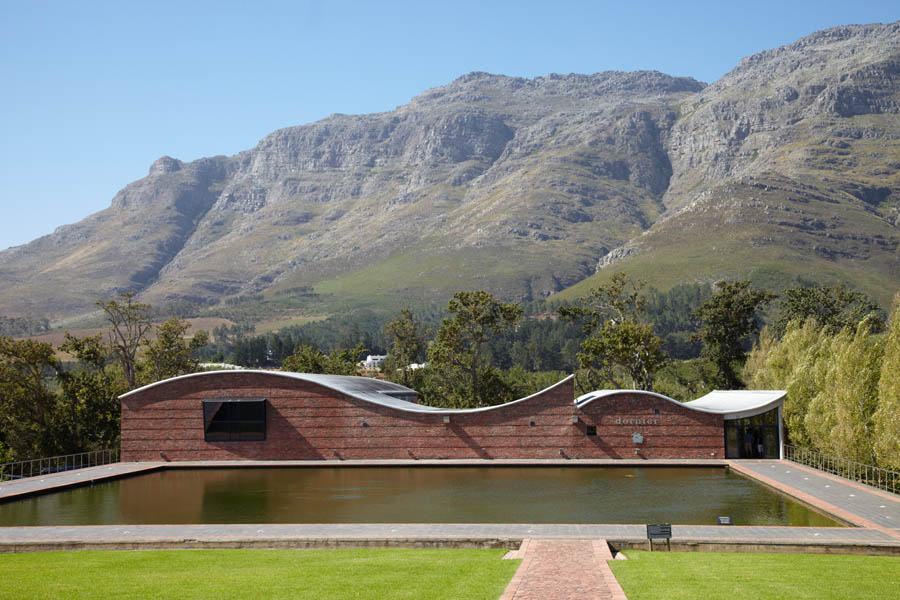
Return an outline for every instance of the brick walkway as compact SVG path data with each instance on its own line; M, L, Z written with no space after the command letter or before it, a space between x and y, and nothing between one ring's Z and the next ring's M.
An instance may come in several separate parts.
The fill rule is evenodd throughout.
M625 595L606 561L613 559L608 546L604 540L577 540L563 541L526 539L513 558L523 558L522 563L501 597L501 600L625 600Z

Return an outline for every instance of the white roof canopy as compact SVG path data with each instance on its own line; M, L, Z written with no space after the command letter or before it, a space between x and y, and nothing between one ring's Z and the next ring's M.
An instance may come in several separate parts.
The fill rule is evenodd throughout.
M715 390L698 399L685 403L685 406L710 412L724 414L726 419L736 419L755 415L770 410L780 404L788 392L781 390L750 390L728 391Z

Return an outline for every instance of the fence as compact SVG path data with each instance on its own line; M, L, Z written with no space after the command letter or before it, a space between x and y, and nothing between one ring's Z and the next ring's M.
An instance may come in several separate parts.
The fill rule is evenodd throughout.
M819 451L784 445L784 458L800 464L805 465L889 492L900 495L900 473L865 464L824 454Z
M19 479L89 467L114 463L118 461L119 449L107 449L83 453L6 463L0 463L0 481Z

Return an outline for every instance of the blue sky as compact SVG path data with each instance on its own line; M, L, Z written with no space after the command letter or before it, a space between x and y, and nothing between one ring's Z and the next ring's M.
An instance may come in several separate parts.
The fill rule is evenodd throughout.
M651 69L712 82L732 68L741 57L784 44L822 28L849 23L890 22L900 19L900 6L895 2L764 1L748 2L609 2L531 1L377 2L310 1L122 2L3 0L0 6L0 120L0 194L5 216L0 223L0 249L27 242L106 207L115 193L129 182L145 176L152 161L165 154L187 161L252 148L262 136L278 128L311 122L336 112L352 114L391 110L421 92L474 70L528 77L556 73Z

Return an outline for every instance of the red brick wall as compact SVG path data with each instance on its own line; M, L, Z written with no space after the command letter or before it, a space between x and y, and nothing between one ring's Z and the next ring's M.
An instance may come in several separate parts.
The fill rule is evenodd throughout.
M694 412L653 396L625 393L594 401L582 412L574 409L572 380L529 399L487 411L452 415L450 424L443 423L443 415L404 412L355 399L315 384L274 374L234 372L196 376L158 385L122 400L122 461L156 461L163 451L169 460L246 460L440 458L553 458L566 457L635 458L632 431L641 431L646 438L638 457L723 457L722 418ZM215 398L267 398L267 440L258 442L204 442L202 400ZM632 426L614 424L615 416L631 417L652 415L659 419L659 425ZM598 424L598 437L584 435L587 424ZM578 424L572 422L573 413L580 415ZM654 408L660 409L660 415L653 415Z
M724 418L720 415L699 412L652 394L637 392L621 392L597 399L583 407L579 412L580 422L578 426L581 434L574 452L583 457L612 458L724 458ZM584 432L589 424L597 427L597 436L586 436ZM643 435L643 443L635 444L632 439L633 432Z

